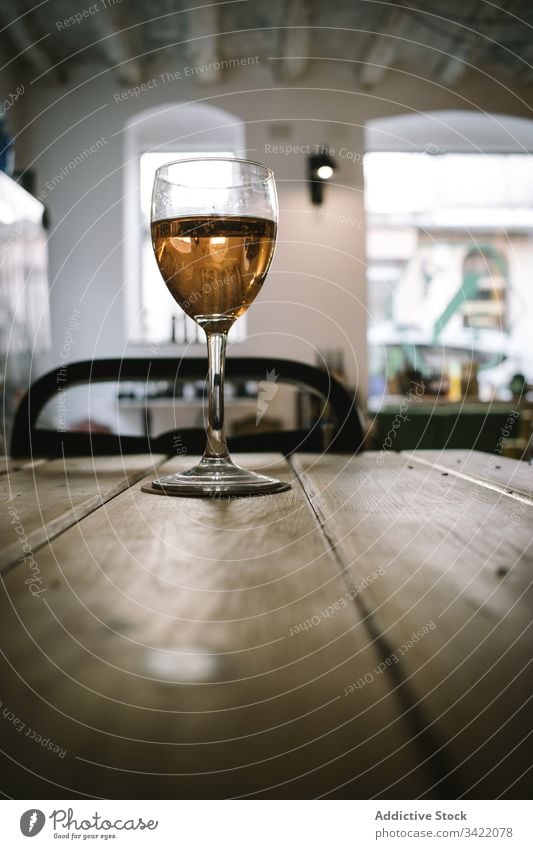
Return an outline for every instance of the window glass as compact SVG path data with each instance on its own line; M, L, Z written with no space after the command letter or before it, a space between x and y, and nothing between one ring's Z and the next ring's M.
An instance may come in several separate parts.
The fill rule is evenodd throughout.
M435 394L447 391L451 374L476 372L471 385L483 400L510 398L510 380L517 373L532 381L533 343L530 330L533 305L531 278L533 271L533 164L527 155L395 153L375 152L364 156L368 270L370 397L375 400L402 393L408 374L417 371Z

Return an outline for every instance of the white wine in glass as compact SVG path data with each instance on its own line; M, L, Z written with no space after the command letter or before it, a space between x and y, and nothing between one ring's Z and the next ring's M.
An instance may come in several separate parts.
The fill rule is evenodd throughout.
M206 331L208 350L208 385L209 399L206 449L200 462L188 471L162 477L152 482L152 489L169 495L232 496L257 495L284 491L290 488L289 484L240 467L231 461L224 431L224 371L227 334L233 323L246 311L261 289L273 256L277 229L278 210L274 176L270 169L258 163L230 158L199 158L168 163L157 170L154 183L151 218L152 241L158 266L169 291L181 308Z

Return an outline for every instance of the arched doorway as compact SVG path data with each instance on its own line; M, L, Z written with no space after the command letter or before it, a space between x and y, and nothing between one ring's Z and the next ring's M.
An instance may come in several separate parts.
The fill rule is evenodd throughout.
M161 346L173 341L189 345L196 342L197 327L177 309L162 282L153 257L149 229L149 213L151 189L155 169L165 161L189 156L216 155L237 155L245 149L245 126L238 117L217 107L202 103L168 103L139 112L128 121L124 131L124 187L123 191L124 211L124 250L123 259L126 299L126 335L130 344ZM244 332L244 323L240 321L238 331Z

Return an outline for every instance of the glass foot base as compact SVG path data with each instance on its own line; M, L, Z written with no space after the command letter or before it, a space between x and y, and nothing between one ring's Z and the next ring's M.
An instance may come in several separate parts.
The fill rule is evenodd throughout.
M142 491L163 495L194 497L202 497L221 498L263 495L287 491L291 489L291 484L237 466L230 461L204 458L198 465L183 473L177 473L159 478L142 487Z

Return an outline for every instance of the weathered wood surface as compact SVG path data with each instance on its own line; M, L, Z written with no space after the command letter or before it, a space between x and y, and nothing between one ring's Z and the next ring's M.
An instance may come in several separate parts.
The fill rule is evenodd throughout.
M438 757L461 795L491 799L499 795L524 798L532 760L530 699L532 643L533 505L482 484L397 454L368 454L358 457L297 457L292 460L342 568L346 570L356 586L375 568L382 567L385 573L357 596L361 610L392 663L385 675L391 683L396 679L416 710L421 726L430 734L429 747L439 750ZM412 635L432 622L429 632L414 640Z
M414 452L402 452L416 461L437 466L442 469L492 487L507 494L533 499L533 464L522 462L495 454L474 451L460 450L441 451L431 450L423 450Z
M0 458L0 476L8 473L12 473L20 469L31 468L38 465L41 465L48 462L46 458L24 459L15 459L2 455Z
M49 462L26 463L20 468L7 471L0 479L0 573L26 555L28 559L38 547L135 482L164 459L161 455L145 456L131 456L121 457L95 457L56 459Z
M345 687L381 662L298 482L290 492L269 497L224 501L147 496L136 484L51 541L39 551L38 564L45 592L33 598L26 588L24 568L15 568L6 575L2 637L6 704L17 717L68 752L62 760L3 722L3 750L22 765L4 770L6 792L63 797L67 794L131 797L321 796L420 795L431 779L416 745L411 743L412 730L402 704L382 675L372 689L345 697ZM276 458L268 473L292 478L287 462ZM186 463L175 460L163 467L171 471ZM269 457L249 461L264 468Z
M419 452L424 461L399 455L296 457L289 461L264 455L240 460L294 482L292 491L263 498L220 500L168 498L141 493L141 483L154 477L151 458L67 460L67 470L52 463L4 477L17 482L17 510L24 504L25 527L40 533L32 567L23 560L4 574L0 624L2 792L16 798L109 797L113 798L294 797L524 797L531 756L527 702L530 697L532 504L479 482L428 465L427 452ZM157 474L190 465L190 457L163 463ZM47 497L35 502L34 479L39 473Z

